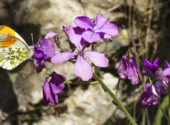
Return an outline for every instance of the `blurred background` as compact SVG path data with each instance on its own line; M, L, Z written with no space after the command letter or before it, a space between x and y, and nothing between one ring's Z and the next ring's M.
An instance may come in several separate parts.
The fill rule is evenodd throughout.
M101 41L95 48L97 50L106 54L110 61L109 69L97 69L101 77L114 92L116 91L118 79L117 69L122 55L126 53L128 49L131 49L137 60L137 62L141 69L143 64L143 60L146 59L153 61L156 57L160 57L159 65L162 66L166 58L170 63L170 0L0 0L0 25L6 25L14 29L27 41L29 45L32 45L31 32L33 35L33 42L37 45L39 40L43 38L45 34L51 31L59 33L60 42L63 49L69 50L68 40L66 36L62 31L62 25L66 26L78 16L87 16L93 19L100 13L109 18L109 21L118 25L119 29L120 35L114 38L112 42L105 40ZM58 65L55 66L48 63L46 64L47 68L38 74L35 71L33 60L28 60L12 71L7 71L0 68L0 125L115 125L127 125L128 121L123 112L112 103L112 100L109 95L105 93L99 85L89 85L86 83L81 83L79 79L74 74L74 64L70 62L66 63L62 66ZM150 125L165 125L167 123L163 115L158 114L159 106L152 107L148 110L142 109L139 103L140 96L143 90L144 83L146 83L147 79L140 75L141 81L140 85L136 86L131 85L128 81L121 80L118 92L118 97L128 109L138 124L143 125L147 124ZM53 70L68 77L67 80L71 80L75 84L68 84L64 90L64 92L59 95L59 105L51 107L52 106L44 106L42 100L42 86L46 76L45 72ZM164 103L168 104L165 100Z

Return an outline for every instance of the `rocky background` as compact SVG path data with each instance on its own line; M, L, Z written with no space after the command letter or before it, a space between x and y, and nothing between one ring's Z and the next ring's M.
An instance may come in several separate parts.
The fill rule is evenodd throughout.
M120 33L118 37L114 38L112 42L107 41L103 41L95 48L99 51L104 52L110 60L110 66L106 69L97 69L102 78L113 91L114 93L116 90L118 79L117 69L121 56L127 52L128 48L130 48L138 59L138 63L142 63L141 61L145 56L152 61L155 57L159 56L161 65L165 59L170 60L170 23L170 8L169 10L170 1L166 0L0 0L0 25L6 25L11 27L17 31L30 45L32 44L31 33L33 33L33 40L35 44L47 33L50 31L60 33L61 48L68 49L68 42L65 35L62 31L62 25L68 26L70 22L74 20L75 17L84 15L93 18L95 18L98 13L102 13L106 17L110 18L110 22L116 23L119 27ZM109 95L104 92L100 85L89 85L86 83L81 83L79 79L74 76L74 67L73 63L69 62L61 66L54 66L50 64L46 64L48 68L38 75L35 71L35 68L33 64L33 60L28 60L12 71L7 71L0 68L0 125L111 125L115 124L122 125L129 124L123 112L114 105ZM75 84L68 84L64 90L64 92L59 95L59 105L51 107L49 106L44 106L42 102L42 87L47 71L54 71L67 76L67 80L75 81ZM130 84L126 81L121 80L118 93L118 96L123 102L136 120L139 125L141 123L144 110L140 108L139 100L142 90L142 84L135 87ZM149 115L150 117L150 123L153 124L154 118L154 111L151 111ZM141 77L142 79L142 83L146 81L146 79Z

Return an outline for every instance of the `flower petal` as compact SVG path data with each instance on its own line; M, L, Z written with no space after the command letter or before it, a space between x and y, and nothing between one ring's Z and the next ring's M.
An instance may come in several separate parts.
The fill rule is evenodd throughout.
M75 20L76 25L81 28L83 28L87 30L88 29L93 29L93 25L91 19L89 17L83 16L79 16L81 17L77 17Z
M107 23L108 19L109 18L104 17L102 14L98 14L96 18L95 24L95 28L94 26L95 31L99 29L104 25Z
M49 83L50 86L52 91L54 94L58 94L62 92L65 86L64 82L65 78L61 75L57 74L54 72L53 71L52 78Z
M126 56L122 56L120 64L118 68L118 71L119 77L124 79L127 78L127 72L128 64L126 58Z
M167 77L165 76L170 76L170 68L166 68L163 72L163 76L164 76Z
M44 103L47 104L48 104L49 100L51 97L50 98L51 94L51 93L48 81L48 76L45 80L43 87L43 95Z
M147 60L145 58L144 63L144 65L148 67L151 71L155 73L158 69L158 64L159 58L156 58L154 62L153 63L153 64Z
M138 70L139 72L135 59L133 58L129 60L129 65L127 71L127 75L129 80L131 80L131 82L134 86L135 85L139 83L139 77Z
M80 51L83 49L83 44L84 46L83 38L82 40L81 34L84 30L78 27L77 26L75 23L76 22L72 22L67 30L65 27L64 30L66 30L67 35L71 43L74 44L76 48Z
M55 48L52 42L48 39L45 38L41 40L40 41L39 45L40 43L40 47L44 54L49 57L53 57L55 54Z
M114 24L107 22L107 23L100 28L100 29L94 31L104 33L106 34L106 36L104 36L104 38L107 38L107 34L108 35L112 36L113 37L119 35L118 26Z
M154 74L148 67L144 66L143 66L142 73L143 74L149 77L154 78Z
M169 68L170 68L170 65L168 61L166 60L165 59L164 65L164 69Z
M167 91L166 90L160 81L157 81L155 84L156 91L158 95L165 94L167 94Z
M52 57L51 62L51 63L56 64L62 64L70 59L77 54L74 52L64 52L60 53L54 54L56 55Z
M106 58L105 54L97 52L98 51L86 51L85 50L84 55L90 59L94 65L98 66L99 67L108 67L109 61L107 57Z
M151 105L155 105L159 103L158 102L160 98L159 94L157 97L154 93L153 90L154 86L152 84L148 83L145 85L145 87L144 91L141 97L141 101L140 101L143 108L147 108L151 106Z
M52 106L59 104L58 103L58 95L52 95L49 99L49 100L48 104Z
M167 77L165 76L170 76L170 65L168 61L166 60L164 63L164 64L163 76Z
M33 56L34 60L34 64L36 67L36 72L39 73L41 72L45 65L44 64L44 63L47 59L47 57L40 48L36 45L34 45L34 50L35 52Z
M79 56L78 55L75 65L75 67L74 67L76 75L80 78L82 79L80 80L86 81L90 80L93 76L93 73L92 68L88 62L83 58L85 57Z
M50 32L46 34L44 38L47 39L52 38L50 37L54 37L60 34L56 33L57 32Z
M41 62L38 62L38 60L34 59L34 64L36 67L36 72L39 73L42 71L45 66L44 64L44 60L41 60Z
M155 66L158 65L159 60L158 56L154 61L153 63Z
M112 39L112 36L107 34L104 34L103 40L104 39L108 39L111 43Z
M90 43L94 43L99 41L100 39L100 35L97 33L90 31L85 31L84 33L83 31L82 37L84 40Z
M154 76L154 75L158 69L158 62L159 58L156 58L154 62L152 63L145 59L144 61L144 65L142 71L143 74L153 78Z

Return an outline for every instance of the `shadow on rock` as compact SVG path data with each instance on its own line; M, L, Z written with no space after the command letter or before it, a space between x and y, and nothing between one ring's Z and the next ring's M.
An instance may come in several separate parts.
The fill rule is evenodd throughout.
M3 115L7 114L8 119L3 119L1 120L0 121L9 122L12 124L18 124L17 115L13 115L11 118L10 116L18 111L18 103L16 95L13 89L12 84L8 75L6 71L2 69L0 69L0 112L2 112L2 114L0 114L0 119L4 116Z

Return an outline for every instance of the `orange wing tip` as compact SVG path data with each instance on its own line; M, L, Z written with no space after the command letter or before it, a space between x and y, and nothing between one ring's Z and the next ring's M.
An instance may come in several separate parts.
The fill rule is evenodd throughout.
M8 48L17 42L18 39L14 36L8 36L3 40L2 41L0 44L0 47L3 48Z

